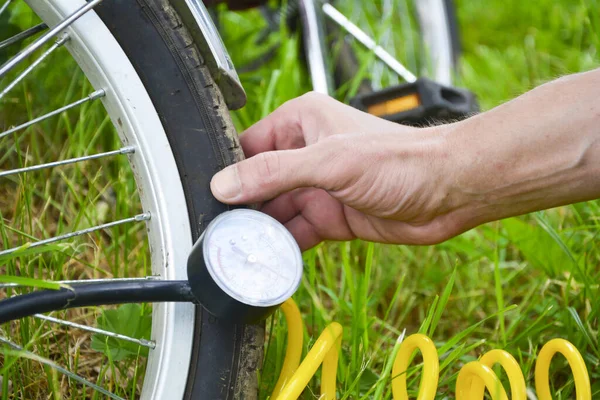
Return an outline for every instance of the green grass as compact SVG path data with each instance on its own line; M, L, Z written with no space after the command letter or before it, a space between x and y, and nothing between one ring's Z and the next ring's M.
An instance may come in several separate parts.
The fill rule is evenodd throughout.
M422 247L381 245L362 242L326 243L304 254L306 269L302 286L295 296L305 320L305 346L307 350L327 324L336 320L345 327L338 373L338 399L391 398L389 366L396 340L405 328L408 334L419 332L431 335L439 350L441 365L439 398L453 398L457 373L461 366L492 348L506 349L519 360L531 388L536 354L546 341L559 336L575 343L585 358L593 385L593 398L600 397L600 286L600 250L597 244L600 204L594 201L488 224L439 245ZM483 109L491 108L541 83L564 74L597 68L600 60L600 3L596 0L546 0L531 2L516 0L460 1L456 2L463 36L460 84L476 92ZM134 183L124 164L99 162L53 172L42 172L0 182L0 242L18 245L33 237L80 228L95 222L132 215L140 206L129 201L134 195ZM254 45L263 24L256 11L224 14L221 18L224 40L238 69L274 45L278 47L274 59L254 71L240 75L248 95L248 106L232 115L240 132L287 100L311 90L307 72L299 57L299 37L284 30L270 35L262 46ZM124 227L74 242L62 251L14 258L2 264L2 273L53 279L143 275L148 255L139 229ZM0 142L0 169L55 157L69 157L118 146L118 138L98 105L87 105ZM28 319L2 333L37 353L94 378L99 377L113 390L126 397L139 390L139 357L119 362L90 350L90 336ZM1 106L0 119L6 127L86 95L91 89L71 65L46 64ZM411 67L416 67L404 39L411 29L401 17L405 1L389 0L393 12L384 12L373 2L344 2L344 11ZM85 398L76 390L68 388L68 382L32 361L16 361L15 355L7 353L0 361L0 370L21 392L18 398L37 399L52 391L57 398ZM282 315L277 314L270 323L264 370L261 375L261 398L266 398L274 386L284 356L286 328ZM372 56L361 50L362 74L336 94L341 100L349 97L361 77L368 76L383 87L397 79L374 61ZM556 399L574 398L573 381L563 359L554 361L552 385ZM86 309L68 314L79 322L93 322L100 315L96 309ZM318 374L303 397L308 399L320 391ZM418 374L409 379L412 395L416 394ZM26 15L15 23L30 25ZM134 371L136 379L125 379Z
M556 337L568 339L578 347L586 360L593 384L593 397L600 396L599 313L600 252L596 244L598 202L590 202L485 225L438 246L416 247L366 244L360 241L324 244L304 254L307 267L303 284L295 297L305 317L305 344L306 350L328 323L338 320L345 328L338 378L338 398L390 398L389 374L382 374L401 331L428 333L438 345L442 368L438 396L452 398L457 372L462 365L492 348L506 349L518 359L532 388L535 355L546 341ZM599 65L598 1L499 1L471 2L462 0L456 4L462 31L463 56L461 60L460 84L474 91L485 110L560 75L592 69ZM256 72L240 75L249 96L248 107L233 114L236 125L242 130L287 100L311 89L305 67L298 63L298 38L283 32L270 38L269 43L278 43L277 57ZM384 41L408 66L410 53L403 44L402 25L385 17L372 3L356 4L349 2L343 7L365 30ZM226 33L224 39L237 66L243 66L256 55L250 50L257 34L256 14L228 15L222 21ZM272 389L284 357L286 326L280 314L273 325L262 378L261 398L266 398ZM573 382L563 360L557 360L552 382L556 398L573 398ZM360 56L365 65L362 72L383 86L395 82L391 73L378 69L371 56L361 51ZM318 376L305 394L306 399L320 390ZM402 10L403 1L390 1L396 12ZM348 91L342 90L336 96L342 100L348 97ZM417 384L414 378L411 387L415 396Z

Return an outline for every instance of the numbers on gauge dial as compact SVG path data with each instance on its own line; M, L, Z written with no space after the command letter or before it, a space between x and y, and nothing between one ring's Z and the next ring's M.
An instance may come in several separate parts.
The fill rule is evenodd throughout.
M289 262L278 255L281 249L275 242L273 235L268 235L265 230L259 230L245 231L225 223L213 231L210 237L208 260L214 277L218 279L229 291L240 297L254 301L268 301L278 298L287 292L294 283L293 271L288 271L285 267Z

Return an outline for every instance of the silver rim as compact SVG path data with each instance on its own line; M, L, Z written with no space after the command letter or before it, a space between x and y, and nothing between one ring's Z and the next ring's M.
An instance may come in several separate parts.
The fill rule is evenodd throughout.
M453 79L453 59L452 40L448 23L448 13L446 9L446 4L444 0L417 0L416 3L418 16L424 43L427 48L433 70L428 75L438 82L445 85L451 86Z
M3 171L7 175L83 161L93 158L127 155L135 176L144 213L112 224L143 222L147 224L153 276L159 279L179 280L187 278L186 267L187 255L192 246L186 202L175 162L166 136L149 96L130 62L116 41L100 19L92 10L80 17L70 26L60 31L58 41L44 53L44 58L50 55L55 48L65 45L96 91L86 98L46 115L5 132L6 135L35 122L58 114L66 109L101 98L105 108L119 134L124 148L114 151L15 170ZM152 340L137 343L151 348L148 360L142 394L142 399L171 399L182 398L185 390L193 340L194 305L182 303L153 305ZM25 0L35 13L50 27L56 26L77 10L89 4L82 0ZM65 321L38 316L51 322L94 331L88 327L74 325ZM73 233L81 235L93 230L106 228L110 223ZM73 236L64 235L47 240L62 240ZM62 372L72 374L56 365L52 367ZM110 336L110 332L99 332ZM98 389L88 382L88 386ZM5 92L11 89L3 88Z

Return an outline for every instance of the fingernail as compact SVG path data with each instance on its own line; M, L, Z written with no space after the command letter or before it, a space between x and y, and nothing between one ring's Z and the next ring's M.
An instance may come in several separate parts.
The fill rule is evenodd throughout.
M212 177L211 185L211 189L216 197L220 199L227 200L233 199L241 194L241 183L235 166L229 166Z

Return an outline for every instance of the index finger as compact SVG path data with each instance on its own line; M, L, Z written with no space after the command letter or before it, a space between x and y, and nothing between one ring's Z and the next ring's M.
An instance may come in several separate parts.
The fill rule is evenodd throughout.
M249 158L263 152L278 150L298 149L306 145L301 117L304 106L300 97L285 103L267 116L253 125L240 135L240 141L246 157Z
M382 126L388 124L396 129L397 125L355 109L321 93L311 92L298 98L288 101L266 117L249 128L241 135L240 140L246 157L251 157L260 153L277 150L287 150L296 149L313 144L318 141L320 137L349 132L365 126Z

